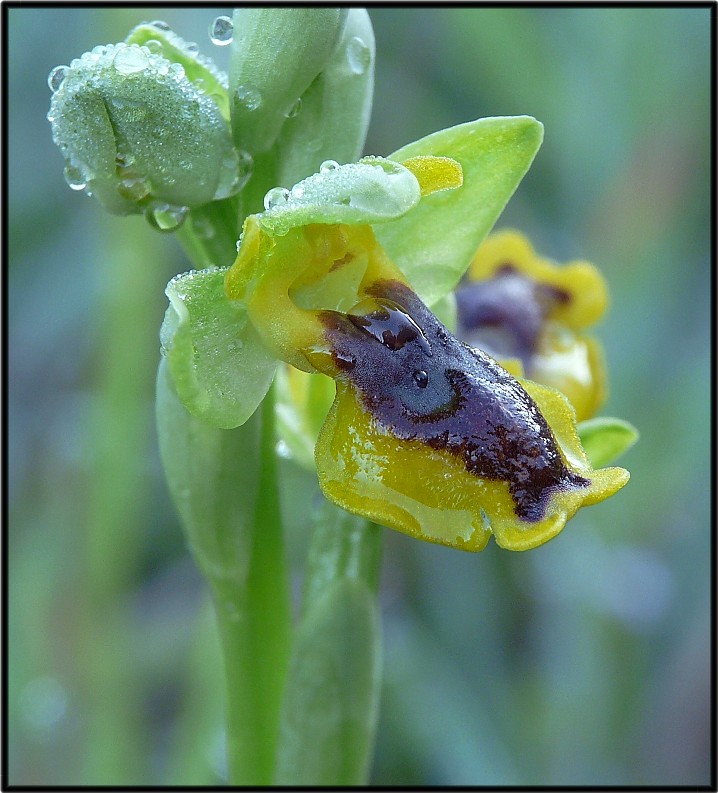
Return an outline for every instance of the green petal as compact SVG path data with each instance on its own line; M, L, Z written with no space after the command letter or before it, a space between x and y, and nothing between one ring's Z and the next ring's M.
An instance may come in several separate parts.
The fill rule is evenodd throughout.
M465 271L478 247L491 228L529 167L542 141L544 127L530 116L480 119L437 132L408 145L389 156L399 162L421 155L447 156L457 160L463 168L464 183L460 188L427 196L411 213L394 222L375 228L375 234L393 260L405 274L425 302L432 304L454 288Z
M271 202L270 209L257 216L262 228L272 236L285 234L290 228L315 223L373 224L386 222L400 217L418 204L421 197L419 184L413 173L398 163L379 157L366 157L358 162L344 165L326 164L316 173L296 185L283 196L279 187L276 200Z
M620 419L611 417L599 417L581 422L578 426L578 433L585 450L593 466L597 468L612 462L636 443L639 437L638 430L629 423Z
M220 428L234 428L244 423L254 412L266 394L274 375L276 361L261 343L256 331L239 305L227 299L224 292L225 269L217 268L178 275L169 282L166 293L170 301L161 330L161 342L178 395L189 412Z

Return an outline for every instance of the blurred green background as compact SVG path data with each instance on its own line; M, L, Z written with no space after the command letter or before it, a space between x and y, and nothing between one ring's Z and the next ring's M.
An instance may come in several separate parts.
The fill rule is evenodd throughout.
M710 780L711 620L709 288L710 282L710 18L715 8L372 8L377 44L375 108L365 151L382 155L437 129L483 116L529 114L544 122L546 142L497 226L522 228L541 253L561 261L585 257L601 267L611 287L613 307L599 329L611 370L611 395L601 414L625 418L641 429L641 442L619 462L632 470L632 481L617 497L580 513L556 540L528 554L512 554L491 545L479 556L430 545L387 531L382 594L385 681L373 781L377 784L707 785ZM113 218L62 181L62 158L49 137L47 72L99 43L119 42L138 21L161 18L224 65L229 53L209 44L206 27L222 8L6 8L9 176L9 782L13 784L220 784L224 778L221 665L205 587L191 560L164 486L154 433L153 394L166 280L189 265L175 239L152 232L140 218ZM314 478L283 460L288 538L298 591L307 542Z

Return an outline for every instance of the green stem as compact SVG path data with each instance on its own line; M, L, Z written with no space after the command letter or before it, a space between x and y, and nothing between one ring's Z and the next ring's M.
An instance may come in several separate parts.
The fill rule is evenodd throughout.
M225 661L227 690L228 749L231 784L269 784L272 778L278 734L278 719L291 642L291 618L287 569L283 547L276 474L273 389L262 404L261 471L251 542L251 559L244 593L239 597L237 592L215 586L214 591L219 629Z

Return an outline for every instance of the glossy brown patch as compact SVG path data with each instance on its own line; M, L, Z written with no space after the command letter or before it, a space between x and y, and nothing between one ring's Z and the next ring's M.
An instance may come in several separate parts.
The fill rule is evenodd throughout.
M378 281L370 291L374 299L372 309L360 317L326 311L320 314L336 362L351 360L355 365L341 368L340 376L355 388L362 403L383 427L400 439L421 441L431 448L448 452L462 460L467 471L481 478L506 481L516 506L517 516L532 523L543 518L550 494L555 489L586 486L590 482L567 469L550 428L530 396L516 380L487 355L458 341L406 286L396 281Z

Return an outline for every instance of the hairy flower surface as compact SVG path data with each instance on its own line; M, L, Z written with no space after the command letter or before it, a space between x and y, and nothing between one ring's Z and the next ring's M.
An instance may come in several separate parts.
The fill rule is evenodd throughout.
M457 292L459 334L468 343L489 353L515 374L558 389L570 399L580 421L593 415L605 399L606 376L603 352L600 342L582 332L601 317L607 307L608 297L605 282L598 269L586 261L577 261L561 266L536 254L526 237L511 229L490 235L480 247L469 268L466 281Z

